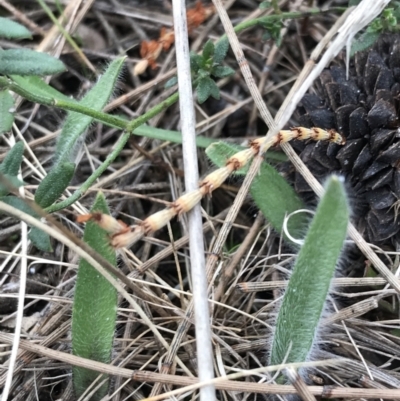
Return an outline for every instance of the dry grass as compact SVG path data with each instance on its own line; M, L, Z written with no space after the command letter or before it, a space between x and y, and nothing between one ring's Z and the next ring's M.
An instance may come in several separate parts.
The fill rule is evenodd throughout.
M120 254L119 268L131 281L129 288L120 282L121 294L112 367L82 361L70 354L70 318L78 255L58 239L53 241L54 253L44 254L28 244L27 258L20 251L27 241L18 219L2 215L0 219L1 261L0 296L2 363L0 386L4 385L7 372L11 335L15 328L15 315L22 261L27 260L29 272L27 283L20 349L9 400L73 400L70 365L91 366L114 375L111 400L142 399L151 395L163 398L174 388L193 385L197 367L193 321L183 319L191 302L192 282L189 274L188 225L185 217ZM273 373L266 370L247 372L266 365L266 351L276 304L295 256L265 222L247 195L250 173L238 191L238 182L232 180L203 203L203 228L208 270L210 274L210 307L215 371L217 377L238 373L239 382L217 381L218 399L229 400L267 399L266 392L284 391L268 381ZM394 390L400 386L399 361L400 352L397 281L392 273L398 268L399 253L376 250L379 257L353 232L352 237L374 263L383 278L363 278L365 257L355 249L342 262L345 276L337 279L330 315L326 316L314 355L315 361L324 361L309 372L310 393L287 386L285 391L300 392L305 400L312 394L357 399L400 398ZM95 76L118 54L127 54L126 68L108 110L134 118L163 100L171 92L162 85L176 73L174 49L158 60L160 67L139 77L133 76L133 68L139 60L139 42L157 37L161 26L172 27L172 13L169 2L87 1L60 1L68 13L64 26L73 33L79 24L84 58L71 52L35 1L12 1L13 10L2 0L0 4L35 33L34 42L24 42L22 46L39 48L60 56L69 68L68 72L52 79L51 84L66 94L79 98L95 80ZM239 39L255 84L251 87L251 78L243 79L231 52L227 63L237 71L235 77L221 81L221 99L196 106L197 132L209 137L226 138L241 143L250 137L266 135L265 123L256 110L270 123L271 133L288 119L287 107L313 67L322 49L315 46L323 39L333 37L342 23L336 12L290 22L282 29L283 45L277 48L272 41L262 40L263 28L255 28L240 34ZM184 191L181 147L177 145L133 136L125 149L96 185L70 209L54 214L55 218L80 238L83 229L74 222L74 215L90 208L96 192L100 189L105 193L112 213L130 224L151 214L178 197ZM29 198L51 165L55 138L65 116L62 112L19 100L13 133L0 138L0 159L16 139L27 143L21 175L26 183L25 196ZM79 167L69 192L73 192L107 156L121 132L95 123L91 128L86 143L77 155ZM216 14L191 34L191 50L199 51L208 38L216 39L225 32ZM233 24L265 14L254 0L229 1L229 17ZM151 120L150 126L179 130L179 106L175 105ZM300 2L283 2L278 5L285 10L306 10ZM196 392L188 388L169 399L194 399ZM199 162L202 175L212 168L201 151ZM259 88L261 103L254 103L251 96ZM286 144L284 150L298 163L294 152ZM16 43L1 41L2 48L14 47ZM335 385L336 390L329 392L322 385ZM55 1L46 1L52 10L56 11ZM289 94L292 83L297 79L296 89ZM326 360L344 358L335 364ZM271 119L278 113L277 122Z

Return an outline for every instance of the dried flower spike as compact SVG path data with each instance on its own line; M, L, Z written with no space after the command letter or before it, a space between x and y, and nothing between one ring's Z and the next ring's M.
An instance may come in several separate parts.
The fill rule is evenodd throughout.
M113 235L111 243L114 248L128 247L139 240L145 235L158 230L166 225L173 218L177 215L188 212L206 195L211 194L215 189L219 188L232 172L241 168L248 164L253 157L259 153L260 149L264 151L277 144L289 141L296 138L301 139L327 140L334 143L340 144L344 143L344 139L339 134L332 130L328 131L317 128L308 129L300 127L296 127L291 130L285 131L281 131L274 137L267 141L263 138L250 142L249 149L238 152L227 160L226 166L216 170L205 177L199 184L199 189L195 190L183 195L174 202L172 206L158 212L146 218L140 225L123 229Z
M129 226L124 223L124 222L120 220L116 220L116 219L109 215L98 212L77 216L76 220L78 223L82 223L90 221L94 221L103 229L109 233L113 234L125 232L129 230Z

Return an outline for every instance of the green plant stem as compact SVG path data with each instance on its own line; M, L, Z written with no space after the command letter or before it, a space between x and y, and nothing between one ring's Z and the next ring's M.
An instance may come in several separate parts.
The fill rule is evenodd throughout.
M143 124L150 119L161 112L161 111L175 103L178 99L178 93L175 93L165 100L138 118L130 122L125 122L125 131L118 141L114 149L105 160L87 180L83 183L79 189L75 191L73 195L61 202L55 204L45 209L48 214L68 207L80 198L112 163L122 150L127 142L132 133L138 126Z
M271 0L271 4L273 9L274 9L275 14L282 14L282 12L279 7L278 2L278 0Z
M286 12L278 14L270 15L243 22L239 24L234 27L234 32L238 33L244 30L258 25L262 25L268 22L290 19L307 18L305 17L312 16L322 14L328 12L343 12L348 9L345 7L333 7L328 10L312 9L306 12ZM224 38L227 35L224 35L220 40Z
M152 139L167 140L176 143L182 143L182 137L180 132L176 131L161 129L143 125L148 118L142 120L143 116L131 121L117 116L94 110L91 108L80 105L76 100L57 99L39 95L33 93L28 91L22 86L12 80L4 77L0 77L0 89L6 88L18 94L28 100L33 102L52 107L56 106L62 109L69 111L77 112L91 117L107 126L127 131L139 136L145 136ZM155 110L156 114L165 108L176 102L175 95L173 95L162 103L149 111L149 113ZM206 148L212 143L218 141L202 136L196 137L197 146L201 148ZM134 128L130 131L129 127L130 123Z

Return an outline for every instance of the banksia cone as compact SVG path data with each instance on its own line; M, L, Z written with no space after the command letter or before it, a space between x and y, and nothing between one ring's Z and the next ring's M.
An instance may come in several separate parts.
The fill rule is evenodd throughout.
M312 142L305 144L301 142L292 143L302 159L318 180L322 180L329 174L334 172L343 174L349 187L352 201L354 223L366 240L379 245L395 244L400 237L400 219L397 215L400 195L400 132L399 128L400 86L400 35L382 35L377 43L368 51L357 53L351 61L348 81L346 77L346 68L344 62L339 62L323 72L313 88L313 92L305 95L298 109L297 117L300 124L306 127L315 126L328 129L334 128L347 139L344 146L323 142L318 143ZM293 181L296 189L305 199L312 197L311 190L302 177L287 165L282 168Z

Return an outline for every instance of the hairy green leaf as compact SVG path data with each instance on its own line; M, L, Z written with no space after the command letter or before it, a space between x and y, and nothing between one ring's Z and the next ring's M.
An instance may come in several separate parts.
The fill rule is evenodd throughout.
M31 75L24 76L16 75L12 75L10 79L21 88L25 92L26 96L29 100L29 93L33 94L37 97L41 98L42 102L46 104L50 104L55 99L59 99L71 101L75 101L58 91L54 88L49 85L38 76L29 76Z
M304 205L297 195L294 190L276 170L267 163L263 162L259 174L256 175L250 188L250 192L257 206L278 233L281 233L285 216L297 210L304 208ZM220 142L211 145L206 149L206 153L213 163L220 167L224 166L228 158L243 148ZM290 235L298 239L304 231L307 221L307 216L303 213L292 215L287 224ZM248 170L248 166L246 166L235 172L235 174L244 175Z
M294 190L280 174L269 164L263 163L260 169L260 173L255 176L250 188L250 193L256 204L275 230L285 236L282 230L285 217L293 212L304 208L304 204L297 195ZM287 227L289 232L292 237L297 238L301 237L309 217L303 213L299 213L291 216L288 222Z
M222 78L227 77L234 74L235 72L233 69L227 66L217 66L212 68L212 75L216 76L214 77Z
M109 364L111 357L111 353L114 334L117 309L117 293L114 287L85 260L80 259L73 305L72 322L72 349L74 355ZM85 229L83 240L112 264L116 266L116 255L114 249L110 246L108 233L93 222L88 222ZM76 398L81 395L99 374L99 373L80 367L73 367L73 382ZM96 198L92 210L108 214L109 212L104 196L100 193ZM90 399L94 401L99 400L107 393L108 382Z
M94 118L75 112L70 112L67 117L58 140L56 148L56 164L62 161L70 161L69 159L78 139L84 134ZM115 87L116 82L120 73L125 58L123 57L113 61L108 68L95 85L84 97L79 103L83 106L91 108L98 111L101 111L107 103Z
M206 154L214 164L218 167L222 167L226 165L227 160L231 157L236 153L244 149L244 148L237 145L228 144L225 142L215 142L206 148ZM247 173L248 169L248 165L234 172L235 175L243 175Z
M73 177L75 170L75 163L66 162L64 163L60 163L55 166L40 183L37 190L35 194L35 202L44 209L50 206L56 201L57 201L64 191L68 186L70 182Z
M23 160L24 144L23 142L17 142L8 152L3 161L0 165L0 172L13 176L17 176L19 171L20 166Z
M24 26L9 19L8 18L0 17L0 37L7 39L23 39L32 37L30 31L25 28Z
M0 172L0 180L1 178L0 185L0 197L6 195L10 192L10 186L14 188L22 187L25 184L21 181L15 176L10 175L8 174L4 174ZM5 183L2 182L4 179Z
M220 95L219 89L218 87L213 80L209 77L205 77L205 78L200 79L196 89L197 89L198 100L199 104L201 104L205 102L209 97L210 96L214 97L215 99L219 99Z
M220 92L219 88L215 82L215 81L210 78L209 84L210 86L210 95L215 99L220 99Z
M59 60L47 54L38 52L28 49L9 49L7 50L0 50L0 73L6 75L10 75L14 74L19 75L37 75L41 76L50 75L65 71L66 69L65 65Z
M227 37L224 37L216 42L215 47L213 61L217 64L221 64L225 58L229 49L229 42Z
M214 53L214 43L210 40L208 40L204 46L202 54L203 59L206 60L210 59L213 57Z
M2 196L1 201L25 213L36 218L38 218L39 217L37 213L22 199L12 195L8 195L10 196Z
M46 252L52 252L53 250L51 244L50 238L48 234L36 227L32 227L28 235L29 240L30 240L35 247L40 250Z
M201 66L203 60L201 56L193 52L191 52L190 55L190 62L191 68L194 73L197 73Z
M272 5L271 1L262 1L259 6L259 8L263 10L266 9L270 8Z
M210 95L211 88L209 84L209 78L204 78L200 79L196 89L197 89L198 103L201 104L205 102L208 98Z
M337 176L333 176L327 182L326 191L319 204L306 236L305 241L296 260L294 268L280 308L277 320L269 363L275 365L285 362L289 363L306 361L309 356L317 331L335 269L345 240L349 218L349 211L347 198L342 181Z
M0 135L10 130L14 121L14 100L12 96L8 90L0 91Z
M52 251L49 235L43 231L35 227L32 227L28 235L28 237L32 242L34 246L43 251L48 252ZM1 197L1 201L29 215L38 219L41 217L28 205L26 201L22 199L11 195L7 196Z
M350 54L352 57L355 53L366 50L374 45L374 44L378 39L381 33L377 32L370 32L366 31L353 41L351 45L351 50Z

